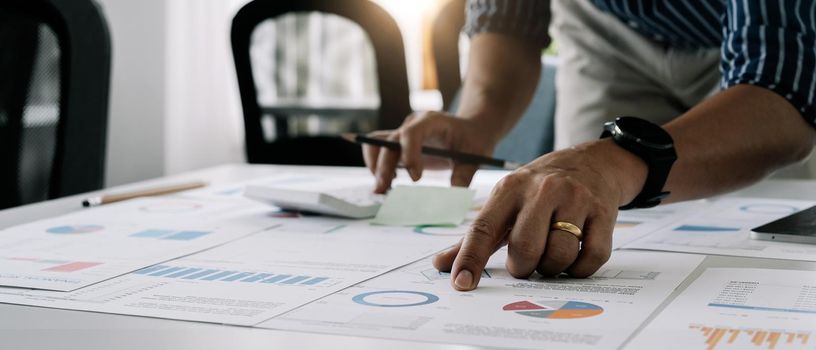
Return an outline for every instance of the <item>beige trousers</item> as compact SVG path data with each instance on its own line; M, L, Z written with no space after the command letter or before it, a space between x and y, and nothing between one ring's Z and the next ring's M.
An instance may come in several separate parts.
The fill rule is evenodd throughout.
M552 30L559 50L559 61L556 79L557 93L555 124L555 149L562 149L598 138L602 130L602 124L619 116L631 115L647 119L658 124L663 124L685 112L708 97L720 91L720 49L683 50L673 48L638 33L629 25L610 14L600 11L588 0L552 0ZM808 167L800 165L782 172L793 177L808 177Z

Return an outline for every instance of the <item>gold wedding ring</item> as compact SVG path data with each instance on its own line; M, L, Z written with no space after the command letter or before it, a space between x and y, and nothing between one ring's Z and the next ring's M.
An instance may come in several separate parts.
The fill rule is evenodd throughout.
M583 235L582 231L579 227L574 224L567 222L560 221L556 221L550 226L551 230L559 230L567 232L572 234L580 240L582 239Z

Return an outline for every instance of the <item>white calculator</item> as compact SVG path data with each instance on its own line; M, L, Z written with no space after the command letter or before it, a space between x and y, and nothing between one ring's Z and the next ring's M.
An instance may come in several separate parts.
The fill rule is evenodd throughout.
M384 195L371 193L374 187L373 181L362 181L355 179L341 178L328 181L324 179L312 181L283 182L275 181L268 183L259 182L247 185L244 195L249 198L289 210L304 211L335 216L358 219L370 218L375 216L385 198Z

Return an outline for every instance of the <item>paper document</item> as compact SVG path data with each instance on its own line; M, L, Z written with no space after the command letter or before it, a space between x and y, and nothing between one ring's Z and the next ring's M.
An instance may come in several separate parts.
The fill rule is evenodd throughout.
M388 194L385 201L371 224L397 226L455 226L461 224L472 207L475 192L466 188L456 187L408 186L399 186L392 189Z
M706 201L693 201L659 206L654 208L630 210L619 211L613 235L613 249L617 249L678 221L698 211L698 208L705 205Z
M279 226L198 254L148 267L114 279L70 293L4 288L0 289L0 302L77 310L240 325L253 325L274 316L422 258L452 245L458 239L453 236L423 234L408 228L380 228L364 222L328 218L293 218L276 218Z
M708 254L812 261L816 261L816 246L800 244L754 240L750 238L750 229L812 206L816 202L795 200L783 200L748 198L725 198L712 202L701 202L696 213L633 242L624 248L685 252Z
M631 349L699 349L716 350L739 349L816 349L816 271L801 271L736 268L709 268L644 329L626 348Z
M590 279L541 279L521 280L512 278L504 268L506 249L496 253L490 261L478 288L471 292L457 292L450 286L450 275L436 271L427 259L340 292L263 323L258 327L421 341L452 343L504 348L613 349L619 346L702 260L702 256L641 252L614 252L612 260Z
M237 204L175 199L153 198L142 198L80 211L75 213L18 226L0 231L0 286L9 286L64 291L70 291L164 261L187 255L231 241L264 228L247 222L230 220L234 216L258 211L254 208Z

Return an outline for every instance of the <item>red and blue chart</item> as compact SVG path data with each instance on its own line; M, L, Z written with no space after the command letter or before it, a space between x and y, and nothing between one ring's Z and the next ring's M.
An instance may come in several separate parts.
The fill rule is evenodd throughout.
M567 301L556 300L552 301L520 301L508 304L503 307L503 310L513 312L520 315L531 317L547 319L572 319L585 318L597 316L603 313L603 308L597 305L589 303L576 301Z

